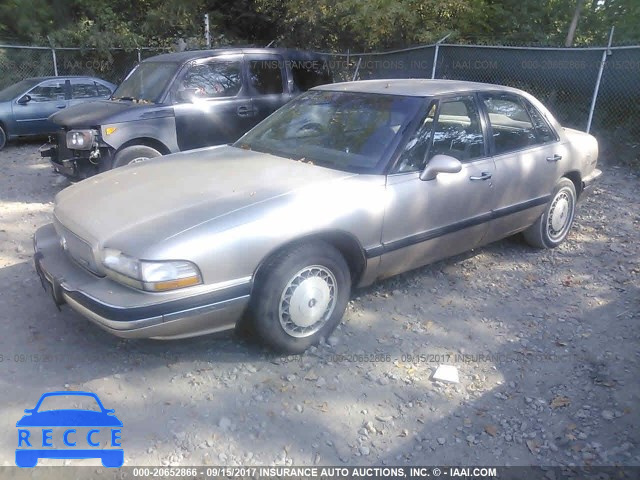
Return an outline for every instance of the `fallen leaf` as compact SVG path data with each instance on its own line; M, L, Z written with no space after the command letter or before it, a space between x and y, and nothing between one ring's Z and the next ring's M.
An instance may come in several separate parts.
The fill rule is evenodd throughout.
M497 428L493 425L486 425L484 428L485 432L491 436L496 436L497 432Z
M536 454L539 453L538 447L538 443L534 440L528 440L527 439L526 444L532 454Z
M550 402L550 406L555 409L555 408L559 408L569 406L571 402L569 398L564 396L557 396Z

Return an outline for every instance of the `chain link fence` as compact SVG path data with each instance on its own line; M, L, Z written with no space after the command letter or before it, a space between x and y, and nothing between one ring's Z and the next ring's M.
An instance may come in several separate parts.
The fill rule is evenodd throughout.
M401 78L428 78L464 80L512 86L527 91L541 100L564 126L589 131L599 139L603 159L640 165L640 46L629 46L594 48L564 48L437 44L398 51L362 54L328 54L337 80Z
M362 54L326 53L336 81L381 78L433 78L466 80L513 86L529 92L544 102L563 125L582 130L589 129L599 139L604 158L640 165L640 46L622 46L607 48L568 48L445 44L443 43L387 52ZM0 45L0 89L27 77L50 75L93 75L118 84L140 60L162 53L167 50L144 48L130 50L118 49L107 51L69 48L24 47Z
M62 75L86 75L99 77L116 84L120 83L134 66L145 58L166 52L166 50L153 48L99 50L94 49L31 47L7 45L0 45L0 90L27 77Z

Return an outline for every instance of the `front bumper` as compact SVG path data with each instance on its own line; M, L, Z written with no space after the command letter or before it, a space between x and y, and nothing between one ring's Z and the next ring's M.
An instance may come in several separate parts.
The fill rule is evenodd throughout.
M99 163L104 159L90 159L91 150L71 150L67 148L65 144L59 143L67 140L59 138L57 142L53 141L50 136L50 141L39 148L41 157L48 158L54 171L67 177L74 180L79 180L98 173L99 169ZM107 154L108 149L101 149L102 154Z
M41 157L48 158L54 171L70 178L75 179L80 177L80 169L77 161L89 162L88 157L86 158L73 157L70 151L66 149L60 149L59 146L51 142L43 145L39 148Z
M194 287L180 291L161 293L142 292L119 284L110 279L94 275L73 261L62 248L52 223L37 230L34 236L34 264L44 288L50 292L57 307L67 302L71 308L102 328L119 337L136 338L176 339L206 334L233 328L244 312L248 303L252 283L248 281L209 291L206 286Z

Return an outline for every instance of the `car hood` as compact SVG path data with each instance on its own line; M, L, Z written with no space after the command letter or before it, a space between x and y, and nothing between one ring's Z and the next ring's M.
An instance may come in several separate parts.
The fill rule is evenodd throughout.
M110 240L125 238L127 251L132 254L142 253L135 246L142 248L165 240L204 222L210 222L305 187L338 181L355 175L267 154L226 146L220 146L180 153L116 169L82 181L57 194L54 213L58 221L74 233L98 248L107 244L111 247L125 249Z
M50 411L39 412L24 416L15 424L18 427L45 426L49 427L68 426L88 427L98 426L96 427L106 426L110 427L115 426L122 426L121 421L115 416L96 411L82 410L52 410Z
M85 128L98 126L110 123L117 123L136 120L152 115L157 116L160 114L173 115L173 108L154 104L141 104L125 101L103 100L96 101L84 102L67 108L50 116L49 120L55 124L63 127L72 128Z

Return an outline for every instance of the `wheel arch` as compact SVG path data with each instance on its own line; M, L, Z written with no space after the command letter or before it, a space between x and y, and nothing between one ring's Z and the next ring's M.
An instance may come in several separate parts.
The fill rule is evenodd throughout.
M137 146L141 145L153 148L158 151L163 155L171 153L170 149L163 143L157 139L150 137L140 137L129 140L123 144L115 151L114 155L118 153L122 150L131 146Z
M254 280L262 274L264 265L274 256L285 250L300 244L316 240L323 241L331 245L338 250L345 260L350 270L352 285L357 285L366 267L366 257L363 249L356 237L349 233L341 230L327 230L306 235L292 239L272 250L261 260L253 275Z
M564 173L563 178L569 179L574 185L576 192L576 197L579 198L583 190L582 185L582 178L580 172L574 170Z

